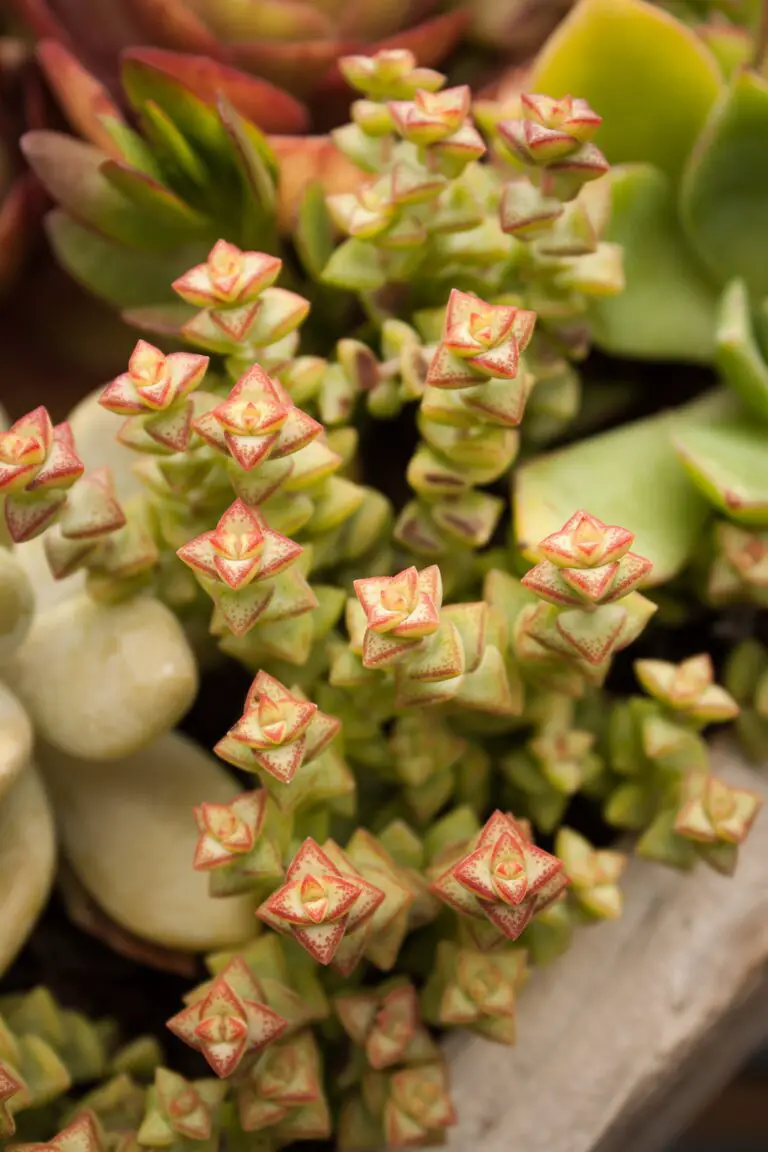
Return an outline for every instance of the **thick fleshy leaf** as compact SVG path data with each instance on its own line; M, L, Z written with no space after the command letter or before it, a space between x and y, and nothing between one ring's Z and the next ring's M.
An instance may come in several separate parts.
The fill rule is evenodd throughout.
M763 526L768 524L768 458L766 431L745 415L705 427L691 428L675 436L675 444L680 458L689 474L708 499L727 516L742 523Z
M308 128L308 110L292 96L264 79L243 73L202 55L189 55L155 48L133 48L125 53L123 70L124 83L127 75L132 99L139 98L139 84L146 94L172 115L182 129L185 127L174 115L172 106L163 97L174 93L174 103L187 92L210 109L215 109L218 96L223 95L242 115L264 130L278 133L300 133ZM146 93L146 86L150 84L158 90L152 94Z
M209 897L208 875L191 868L198 834L192 811L201 802L228 804L238 795L238 785L210 755L183 736L170 732L132 756L116 762L84 761L46 747L41 764L58 812L63 843L72 869L99 905L119 924L141 937L170 948L197 951L238 945L254 934L251 898L242 895L220 900ZM144 898L148 890L156 892L151 902Z
M137 308L149 302L177 301L169 285L188 268L204 259L208 249L208 241L187 245L166 253L139 252L103 236L75 220L65 212L57 209L47 215L45 223L48 237L59 262L71 276L90 291L119 308Z
M74 217L105 235L142 250L167 250L179 243L179 233L156 222L110 184L101 170L106 157L98 148L60 133L36 130L22 137L22 149L32 168L53 199Z
M545 45L527 81L527 90L558 97L577 93L604 119L594 141L612 163L645 162L657 165L675 182L721 88L721 76L716 60L692 30L655 5L641 0L581 0Z
M720 305L716 335L716 361L727 382L753 412L764 420L768 419L768 368L754 331L747 289L743 281L735 280L728 285L723 294Z
M591 315L595 344L615 354L646 359L674 359L709 362L713 355L717 294L692 253L681 230L671 185L664 173L648 165L635 164L617 168L609 176L612 193L612 211L605 239L622 246L625 287L620 294L592 302Z
M518 544L526 555L536 559L536 544L563 524L578 506L608 522L625 526L636 534L636 550L654 563L645 585L657 585L667 581L683 567L695 548L710 508L686 475L674 451L673 438L689 429L716 423L726 415L733 404L727 396L717 392L671 413L665 413L588 439L549 454L542 455L518 469L515 494L515 515Z
M5 796L0 811L0 905L4 909L0 929L0 973L4 972L24 943L48 897L53 882L55 866L55 834L53 817L43 784L34 766L28 765Z
M681 190L681 220L691 245L716 280L722 284L734 277L744 278L750 291L763 295L768 293L768 264L764 258L768 237L768 159L765 142L768 131L768 82L754 73L742 72L736 76L730 88L713 110L707 125L687 166Z
M279 164L279 182L278 219L281 230L289 233L294 229L299 209L310 186L317 181L328 195L353 192L365 178L361 170L340 151L330 136L295 137L278 135L270 137L269 144Z

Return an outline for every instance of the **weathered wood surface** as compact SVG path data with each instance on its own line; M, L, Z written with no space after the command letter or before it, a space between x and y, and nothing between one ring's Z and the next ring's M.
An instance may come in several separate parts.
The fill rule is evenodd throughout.
M768 1036L768 805L744 848L736 877L730 881L701 866L689 877L634 859L625 880L626 907L622 920L581 931L566 957L536 974L520 998L518 1047L509 1050L478 1038L454 1037L449 1044L453 1089L460 1119L448 1142L453 1152L659 1152L696 1114L738 1068L743 1059ZM743 766L732 744L722 744L714 755L716 773L733 782L768 793L768 777Z

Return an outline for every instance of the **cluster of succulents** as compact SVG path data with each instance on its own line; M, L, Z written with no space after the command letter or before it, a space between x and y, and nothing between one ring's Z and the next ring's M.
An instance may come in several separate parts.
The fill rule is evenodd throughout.
M18 5L42 36L38 59L75 132L31 131L23 151L53 201L47 235L64 268L117 311L137 339L124 369L57 425L40 405L0 430L0 971L18 956L52 890L57 845L67 866L60 890L73 918L87 905L91 930L153 964L204 955L208 976L168 1008L168 1030L190 1049L194 1079L168 1067L154 1038L118 1045L114 1026L60 1008L44 989L0 1000L0 1137L67 1152L280 1148L332 1137L347 1149L438 1145L456 1119L439 1033L465 1027L501 1046L516 1043L515 1004L531 967L556 960L579 929L621 916L628 841L639 856L686 871L702 865L732 876L762 797L713 771L710 727L731 722L750 758L768 755L768 658L759 616L768 603L768 358L761 163L743 179L768 124L768 86L698 28L694 5L682 20L643 0L581 0L504 99L480 99L433 68L465 18L406 9L412 37L362 55L391 31L370 5L254 4L275 35L254 37L226 0L126 3L111 30L124 51L118 85L113 42L82 44L45 3ZM591 346L612 354L717 367L722 380L679 407L628 420L633 393L591 373ZM202 685L213 695L233 665L252 680L240 698L218 699L220 722L209 751L178 730ZM283 90L300 72L302 96L348 99L348 121L326 137L302 138L307 110ZM760 41L746 11L727 26L735 43ZM705 651L717 626L730 642L724 665ZM690 618L701 641L691 649L675 630ZM584 806L603 834L585 836ZM144 32L159 48L131 47Z

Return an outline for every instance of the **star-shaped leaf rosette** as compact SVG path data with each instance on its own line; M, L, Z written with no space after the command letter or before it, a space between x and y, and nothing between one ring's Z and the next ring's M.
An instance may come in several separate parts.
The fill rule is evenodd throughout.
M323 433L321 425L295 405L285 388L275 379L270 378L259 365L254 365L238 380L226 399L197 416L193 428L209 445L229 458L229 475L238 496L250 505L262 504L285 482L294 470L295 462L291 457Z
M567 96L561 99L535 94L523 94L520 100L522 118L502 121L496 126L505 144L535 180L544 195L567 201L576 196L586 182L595 179L608 171L608 161L591 141L603 121L584 100Z
M421 1021L418 995L414 986L400 977L374 988L340 994L333 998L334 1008L346 1033L357 1047L363 1051L367 1064L372 1068L380 1070L398 1065L429 1062L438 1056L438 1048Z
M463 851L453 863L433 879L431 889L438 897L464 917L471 937L480 949L494 947L505 939L514 941L519 937L535 915L557 900L569 884L561 860L531 843L511 815L496 811L489 819L467 851Z
M297 611L310 611L318 603L303 577L297 571L281 582L280 576L295 564L302 552L301 546L289 538L271 530L260 513L238 498L221 517L215 529L202 534L178 549L177 555L194 572L200 583L214 601L218 617L235 636L243 636L261 619L272 622L297 615ZM269 610L273 596L276 602L271 612Z
M239 1079L235 1091L238 1116L243 1133L264 1133L266 1139L275 1142L267 1146L282 1147L295 1140L322 1140L331 1135L331 1116L323 1086L321 1058L316 1041L309 1030L273 1043L258 1057Z
M435 1147L445 1142L446 1131L458 1121L450 1095L447 1071L443 1062L438 1060L393 1071L370 1071L364 1075L359 1094L344 1103L339 1122L339 1141L341 1149L373 1149L384 1146L390 1148Z
M545 558L522 577L522 583L544 602L523 608L516 621L514 643L519 658L524 661L548 660L553 655L576 663L580 672L590 683L603 683L613 655L637 637L655 610L655 606L635 590L651 571L651 561L630 551L635 536L619 526L609 526L588 513L581 511L574 514L559 532L553 533L539 544L537 550Z
M89 1109L84 1109L76 1115L73 1120L49 1141L38 1143L20 1143L11 1147L24 1152L105 1152L110 1147L110 1143L95 1113Z
M0 490L6 526L14 543L26 542L45 531L65 505L68 491L83 474L84 466L77 455L71 430L67 422L54 426L46 409L39 407L14 423L7 432L0 432Z
M333 964L345 975L352 971L362 957L374 912L385 901L385 893L362 875L338 846L330 840L322 849L312 838L307 838L286 871L285 882L257 909L257 915L276 931L291 935L320 965Z
M321 711L296 688L290 691L272 676L262 671L256 675L246 698L243 716L216 745L215 752L223 759L246 771L257 774L281 811L292 811L297 800L304 800L304 779L309 775L306 770L322 757L330 772L331 762L324 754L340 729L340 720Z
M421 706L452 701L466 707L503 715L514 714L516 709L503 658L495 641L500 640L489 627L489 606L483 602L442 607L442 580L439 568L435 564L419 572L414 566L392 576L354 580L357 601L348 602L346 622L350 637L350 648L368 671L394 671L396 707Z
M185 352L172 353L167 356L146 341L140 339L130 357L127 371L116 378L105 388L98 401L109 411L127 418L117 434L117 440L134 450L155 454L168 454L187 451L191 432L193 405L190 394L202 384L209 364L209 357Z
M4 1138L12 1136L17 1128L13 1114L15 1104L21 1103L28 1094L23 1080L4 1061L0 1061L0 1136Z
M430 362L420 408L419 429L423 439L408 467L407 478L418 497L403 509L395 530L399 540L417 553L437 556L456 547L480 548L488 543L503 510L503 502L493 495L475 490L476 486L495 482L508 471L518 451L518 431L534 380L520 359L533 334L535 313L511 306L490 304L469 293L454 289L450 294L441 339Z
M622 853L605 849L597 849L585 838L571 828L563 827L558 830L555 842L556 855L562 860L564 871L570 883L568 893L583 914L590 919L615 919L621 915L623 907L623 896L618 883L627 866L627 857Z
M498 1043L513 1045L516 1040L516 996L527 975L526 951L520 947L507 947L488 953L458 945L448 940L441 940L438 946L436 963L422 995L425 1016L429 1021L440 1026L465 1027Z
M282 269L282 260L262 252L241 250L233 244L220 240L212 249L206 262L191 269L174 281L172 287L185 303L201 310L190 315L180 327L179 335L190 343L211 352L233 356L237 362L253 362L257 352L281 341L301 325L309 312L309 301L296 293L273 286Z
M214 1149L217 1144L221 1106L227 1087L214 1079L188 1080L165 1067L156 1069L154 1083L149 1089L145 1114L135 1138L141 1147L156 1148L169 1148L179 1152L191 1143L202 1152Z
M267 790L261 789L243 794L229 804L215 803L203 803L194 809L195 818L200 834L197 844L193 863L194 869L209 873L210 895L223 897L250 890L264 882L268 883L282 876L282 863L275 814L271 809Z
M713 663L708 653L702 653L677 664L659 660L646 659L635 661L633 666L638 679L647 693L660 703L676 721L698 729L708 724L726 722L735 718L739 711L739 706L727 690L715 683Z
M738 848L746 839L763 805L763 799L757 792L734 787L712 775L695 772L689 774L683 785L683 801L677 812L674 823L674 833L691 843L700 857L717 871L729 876L733 874L738 862Z
M201 1053L219 1078L231 1076L246 1056L254 1055L283 1034L289 1022L262 1001L262 989L244 960L238 956L231 960L213 980L193 991L187 999L187 1007L167 1022L168 1028L188 1045Z

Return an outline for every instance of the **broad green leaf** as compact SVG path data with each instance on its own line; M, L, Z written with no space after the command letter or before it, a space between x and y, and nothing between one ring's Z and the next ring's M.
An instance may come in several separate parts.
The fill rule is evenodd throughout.
M154 224L180 236L207 236L214 239L211 222L187 204L171 190L148 175L124 163L109 159L102 164L101 171L106 180L132 203Z
M231 142L242 180L242 221L240 232L243 247L274 252L277 246L276 217L278 168L276 160L264 136L252 123L247 120L222 96L217 104L222 124Z
M568 94L586 99L603 120L595 141L612 163L645 162L656 165L675 182L721 88L721 76L716 60L693 31L653 4L638 0L581 0L550 38L535 63L526 90L558 97Z
M681 218L684 229L695 251L722 285L734 277L743 278L751 292L761 295L768 293L768 157L768 82L753 73L739 73L714 110L686 170L681 189Z
M689 428L714 423L732 410L734 402L726 393L716 392L680 409L628 425L535 458L516 471L514 503L517 544L529 559L536 559L536 547L543 538L560 528L575 511L584 509L611 524L619 524L636 534L635 550L650 559L654 566L647 583L652 586L666 582L682 569L692 553L711 510L707 501L690 481L676 456L672 438Z
M54 200L74 217L104 235L141 250L167 250L176 246L179 240L179 233L152 219L107 180L102 170L106 157L98 148L62 134L48 131L36 131L27 134L22 142L25 155L39 179Z
M744 414L711 426L689 428L675 435L675 444L679 457L688 473L705 496L726 516L742 523L761 526L768 523L768 427L757 426L750 416Z
M743 281L737 280L728 285L721 300L716 333L716 362L726 381L753 412L764 420L768 420L768 368L761 350L757 343L753 329L747 290Z
M120 308L140 307L151 301L156 303L176 300L170 284L187 269L206 259L208 244L187 245L165 253L147 253L128 248L93 231L60 210L55 210L46 217L46 227L49 239L58 260L74 279L96 295Z
M620 167L611 172L612 212L605 238L623 247L625 290L614 297L595 301L591 310L595 343L614 354L647 359L670 359L708 363L713 357L717 293L690 250L680 227L670 181L659 169L640 164Z

